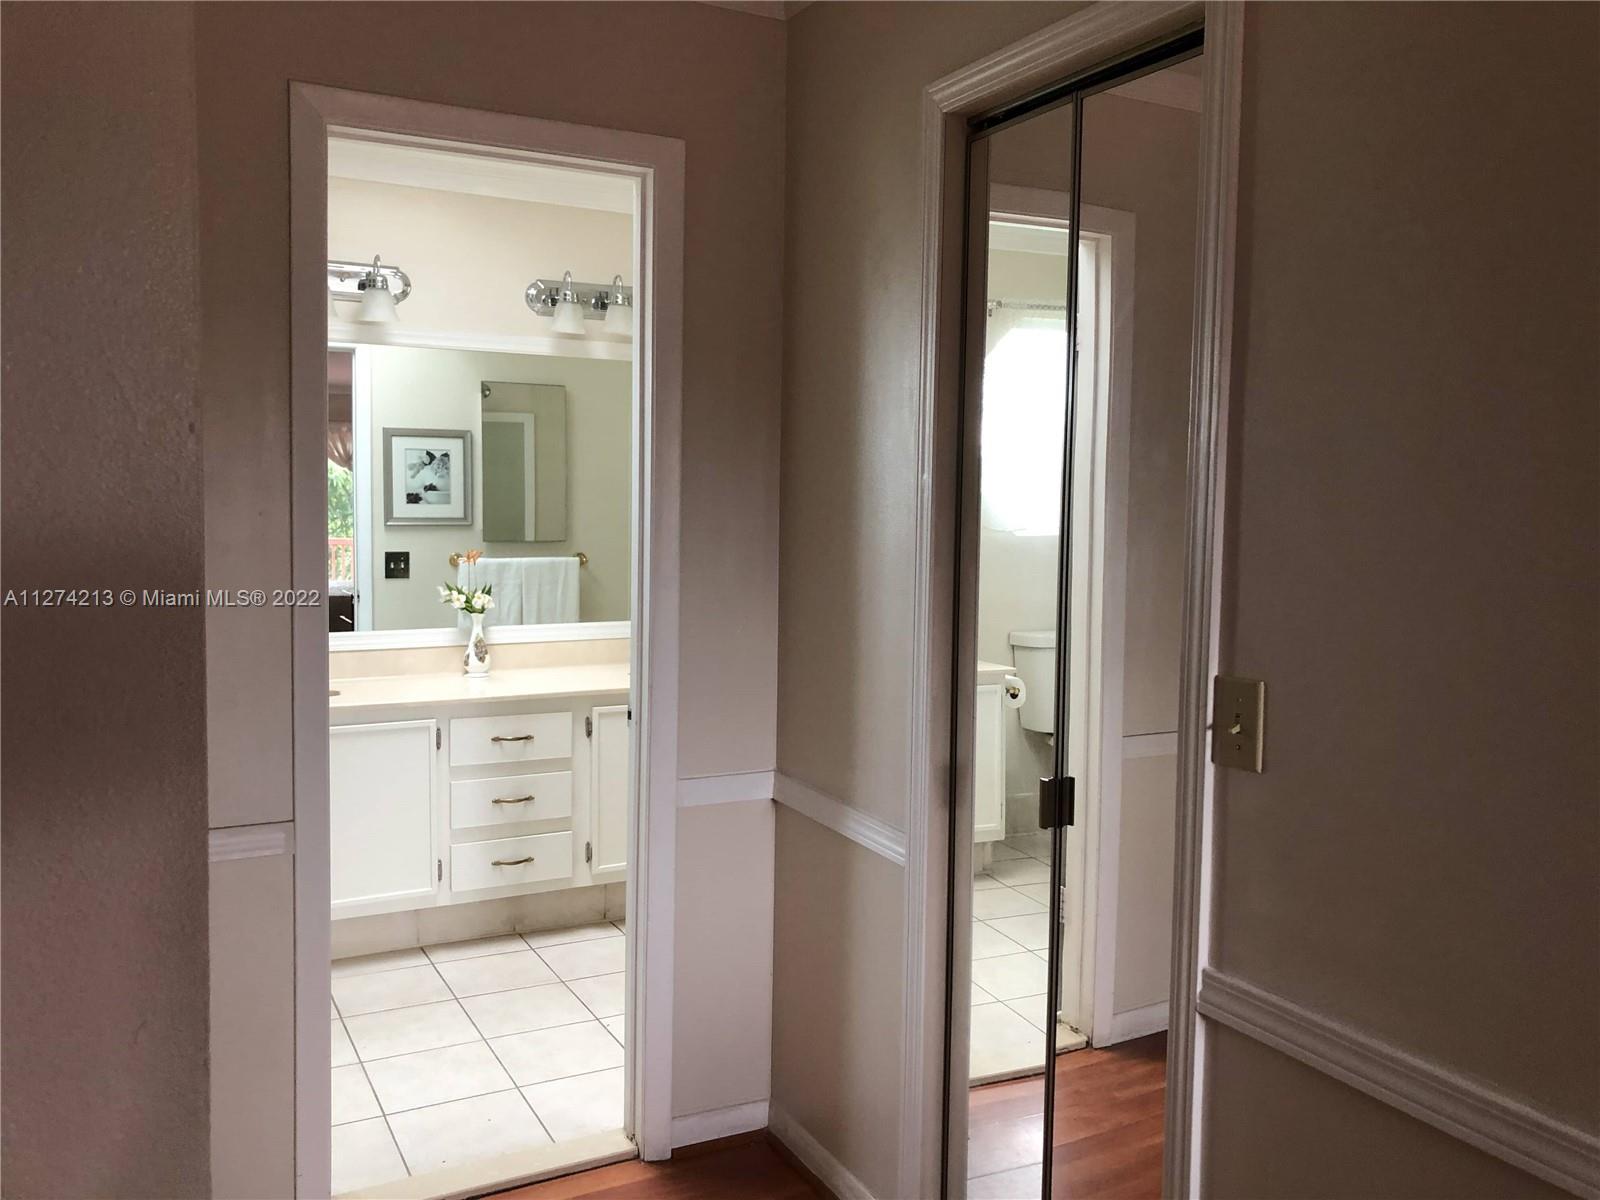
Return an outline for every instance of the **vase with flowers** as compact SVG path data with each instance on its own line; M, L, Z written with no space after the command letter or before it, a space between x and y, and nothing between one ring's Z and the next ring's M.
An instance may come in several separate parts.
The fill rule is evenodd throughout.
M473 586L471 579L471 566L477 562L482 552L477 549L462 553L452 554L449 558L450 565L458 568L466 563L465 585L458 582L450 582L439 587L441 601L457 611L470 616L471 626L463 661L465 673L470 676L486 676L490 669L490 658L483 625L485 614L494 607L492 585Z

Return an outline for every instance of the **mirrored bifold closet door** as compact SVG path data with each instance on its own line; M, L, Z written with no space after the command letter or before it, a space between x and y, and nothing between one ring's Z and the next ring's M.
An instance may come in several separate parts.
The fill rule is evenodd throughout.
M972 779L970 1000L967 1050L968 1108L965 1180L949 1179L949 1195L1053 1198L1084 1192L1069 1145L1092 1133L1101 1101L1076 1082L1069 1052L1134 1037L1116 991L1123 974L1108 942L1115 937L1115 904L1117 860L1102 864L1102 820L1120 824L1125 722L1124 659L1167 650L1176 708L1176 650L1147 635L1138 606L1177 609L1176 581L1149 580L1141 549L1158 531L1129 537L1129 464L1137 387L1177 414L1179 484L1191 332L1200 34L1195 32L972 122L969 137L960 574L958 647L976 657L975 694L958 702L958 721L971 717L971 742L958 736L959 776ZM1135 301L1135 232L1153 261L1185 262ZM1171 908L1152 921L1151 955L1168 954ZM1157 1045L1146 1054L1144 1090L1155 1092L1164 1070ZM1146 525L1181 528L1181 500L1160 516ZM1157 1094L1140 1137L1161 1137ZM1145 325L1135 364L1134 311ZM1131 731L1145 738L1143 711L1134 712ZM1151 885L1170 898L1170 874ZM1134 691L1149 674L1135 662Z

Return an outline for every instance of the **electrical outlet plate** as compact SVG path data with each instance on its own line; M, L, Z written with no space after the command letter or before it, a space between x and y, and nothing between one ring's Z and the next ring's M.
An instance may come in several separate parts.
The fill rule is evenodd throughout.
M1212 760L1216 765L1261 773L1263 769L1265 686L1264 681L1235 677L1217 676L1214 685L1212 740Z

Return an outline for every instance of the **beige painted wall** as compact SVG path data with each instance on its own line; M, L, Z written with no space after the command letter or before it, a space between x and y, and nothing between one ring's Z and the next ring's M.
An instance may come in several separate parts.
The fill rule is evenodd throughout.
M682 567L682 651L679 766L685 775L769 769L774 756L778 390L782 195L783 25L746 14L687 4L525 4L502 6L247 3L197 10L207 476L207 581L215 586L281 586L288 574L288 307L236 304L238 294L283 294L287 286L287 86L290 79L684 138L689 158L685 253L684 440ZM289 817L287 614L255 609L213 613L209 618L212 823L231 824ZM737 338L729 336L728 296L740 296ZM539 87L527 87L528 64L539 61ZM240 677L253 681L247 692L223 685ZM594 87L597 79L628 81L628 86ZM540 46L560 46L561 54L529 53Z
M453 552L479 546L492 556L557 556L583 550L591 561L579 571L581 621L616 621L629 619L631 568L630 524L632 441L631 364L617 361L376 346L365 349L371 363L372 522L376 558L372 585L374 629L399 629L455 626L455 613L439 602L437 585L456 576L446 559ZM568 537L562 541L531 543L485 543L482 539L482 404L480 385L483 381L558 384L567 388ZM429 527L384 525L383 428L462 428L473 434L473 525ZM411 577L404 581L383 578L383 553L391 548L411 552Z
M1025 3L811 4L789 20L785 376L783 419L778 770L896 827L905 827L913 519L916 493L915 415L919 321L921 92L940 75L1063 16L1072 6ZM903 870L791 811L779 810L772 1096L878 1195L896 1195L903 979Z
M1374 1196L1415 1200L1555 1200L1569 1195L1393 1108L1232 1030L1220 1027L1208 1040L1207 1099L1203 1143L1202 1194L1226 1199L1294 1197L1298 1200L1373 1200Z
M693 4L240 4L195 10L203 321L202 393L205 405L206 579L212 586L282 586L288 578L289 311L286 304L239 304L238 296L285 296L288 288L288 87L291 80L682 138L688 151L685 210L679 768L684 776L771 769L774 758L777 594L777 467L783 190L783 25L760 17ZM218 826L289 818L289 622L284 611L213 612L208 625L210 819ZM679 925L679 961L694 964L721 926L704 915L721 903L759 907L769 900L722 889L720 872L679 873L679 910L696 919ZM679 1063L732 1054L767 1059L765 1004L758 990L755 1022L680 1023L673 1051ZM761 823L718 814L700 823L717 829L719 852L742 864L772 860L772 843ZM735 1003L701 977L678 972L676 1007L712 1013ZM758 983L770 963L765 944L752 940L724 971ZM680 1098L699 1107L716 1101L715 1089L690 1072ZM750 1078L732 1078L726 1104L748 1100ZM760 887L754 867L732 876Z
M778 806L773 975L775 1011L772 1063L772 1102L816 1138L877 1197L899 1196L897 1131L903 1018L903 869L787 807Z
M552 321L538 317L525 306L524 288L536 278L559 278L570 269L576 280L609 283L617 273L631 283L633 255L632 215L337 177L329 179L329 258L369 262L374 255L406 271L414 289L397 311L401 324L408 329L500 337L551 336ZM356 306L335 303L342 320L352 320Z
M1600 824L1596 811L1600 581L1600 373L1594 333L1600 321L1600 8L1487 4L1365 7L1361 20L1325 6L1251 6L1246 26L1234 429L1223 668L1268 681L1266 774L1225 774L1218 795L1217 963L1223 968L1593 1129L1600 1129ZM1248 1070L1223 1062L1212 1079L1220 1103L1252 1085ZM1310 1148L1280 1141L1285 1157Z
M3 640L4 1099L1 1189L9 1196L199 1197L210 1194L207 1088L207 895L204 620L199 608L118 607L6 607ZM203 584L199 406L196 390L197 259L191 10L180 5L6 5L0 12L4 119L0 164L3 193L4 399L3 588L197 589Z

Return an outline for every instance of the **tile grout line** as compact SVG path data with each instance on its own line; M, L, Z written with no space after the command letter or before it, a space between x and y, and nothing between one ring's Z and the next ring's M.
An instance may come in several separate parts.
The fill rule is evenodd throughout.
M536 1125L548 1140L549 1144L556 1144L555 1140L524 1092L516 1077L502 1059L493 1043L485 1036L476 1021L461 1003L459 996L455 1002L461 1007L481 1040L486 1046L495 1060L512 1084L515 1091L535 1120ZM556 1026L552 1028L561 1028L567 1026Z
M558 976L544 983L519 985L509 988L497 988L462 996L455 993L447 981L443 981L449 994L445 998L419 1001L413 1004L403 1004L392 1007L351 1014L355 1017L368 1016L446 1002L453 1000L471 999L481 996L504 994L508 992L525 990L535 987L561 985L593 979L605 978L611 975L625 974L625 970L619 971L601 972L594 975L576 976L571 980L565 980Z

